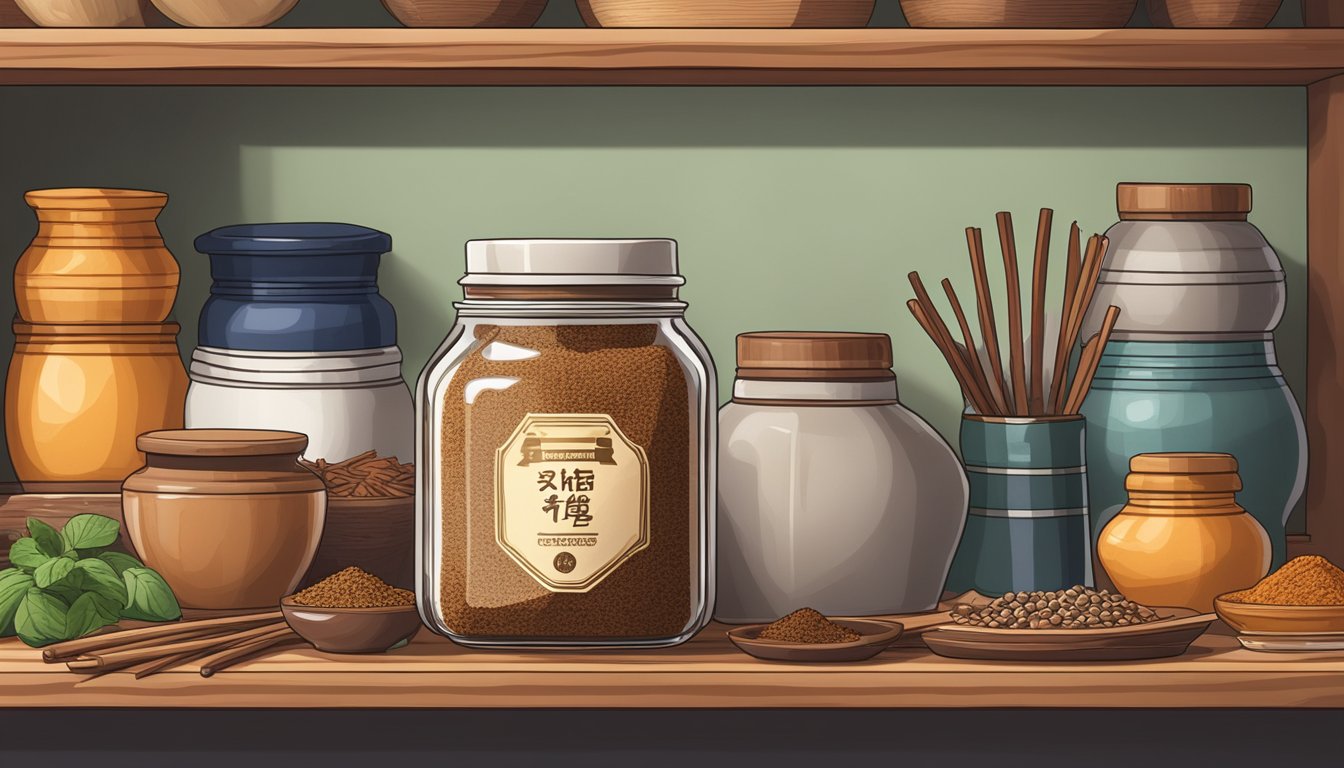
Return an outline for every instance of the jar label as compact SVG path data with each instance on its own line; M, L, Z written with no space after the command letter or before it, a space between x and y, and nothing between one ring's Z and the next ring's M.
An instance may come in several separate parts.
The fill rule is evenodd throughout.
M528 414L496 455L496 538L499 545L538 582L553 592L588 592L624 562L649 545L649 471L645 449L629 440L610 416L602 414Z

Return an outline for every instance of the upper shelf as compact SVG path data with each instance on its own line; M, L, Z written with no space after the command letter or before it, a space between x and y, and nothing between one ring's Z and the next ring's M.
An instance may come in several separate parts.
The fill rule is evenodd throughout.
M753 84L1090 85L1306 85L1344 72L1344 29L1207 30L1128 29L1093 31L1043 30L683 30L503 29L441 30L328 28L239 30L163 29L107 30L0 29L0 84L433 85L749 85Z

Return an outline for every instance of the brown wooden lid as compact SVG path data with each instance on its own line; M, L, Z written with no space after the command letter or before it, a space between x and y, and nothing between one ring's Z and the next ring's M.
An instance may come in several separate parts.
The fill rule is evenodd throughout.
M56 188L31 190L25 194L25 199L31 207L53 209L93 210L97 209L114 210L161 208L166 204L168 197L167 193L145 190L106 188Z
M1117 204L1121 220L1192 220L1215 221L1233 220L1244 221L1252 209L1252 187L1246 184L1188 184L1122 183L1117 186Z
M745 378L795 378L799 379L862 378L892 378L893 348L889 336L879 333L824 332L754 332L737 336L738 376Z
M1126 479L1126 489L1133 491L1156 491L1202 493L1225 493L1241 491L1242 483L1238 473L1239 464L1233 455L1222 453L1174 452L1170 453L1149 453L1135 455L1130 462L1130 473Z
M144 453L184 456L207 456L230 457L300 454L306 449L309 441L307 436L301 433L272 430L226 429L182 429L148 432L137 437L137 448Z

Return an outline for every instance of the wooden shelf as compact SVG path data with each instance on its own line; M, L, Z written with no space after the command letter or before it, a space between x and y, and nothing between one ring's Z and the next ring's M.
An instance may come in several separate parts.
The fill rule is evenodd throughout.
M716 625L682 647L658 651L595 653L537 653L468 651L426 633L406 648L377 656L334 656L311 651L287 652L242 665L205 680L191 666L137 681L127 672L89 678L41 662L39 653L13 640L0 641L0 708L986 708L1019 707L1123 708L1344 707L1344 659L1338 654L1274 655L1243 651L1231 635L1206 633L1184 657L1145 663L1003 664L946 660L919 648L896 648L869 662L838 665L797 665L755 661L733 648Z
M227 30L173 29L104 30L0 29L0 84L165 84L360 85L747 84L1306 85L1344 72L1344 29L1209 30L949 30L863 29L857 30L293 29Z

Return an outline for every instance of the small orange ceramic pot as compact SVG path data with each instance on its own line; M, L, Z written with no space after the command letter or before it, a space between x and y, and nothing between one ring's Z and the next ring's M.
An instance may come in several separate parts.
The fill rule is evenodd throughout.
M176 342L178 324L88 325L44 325L16 322L13 327L16 338L5 391L5 430L9 452L17 476L26 492L117 492L123 479L144 462L136 446L136 435L151 430L182 427L188 381Z
M161 323L169 316L179 284L179 266L165 245L155 220L168 201L165 193L135 190L70 188L29 191L24 197L39 218L38 232L15 266L14 289L20 319L35 323Z
M1212 612L1214 599L1220 594L1252 586L1268 572L1271 561L1270 539L1262 526L1235 501L1235 494L1242 489L1236 458L1227 454L1197 453L1158 453L1133 456L1126 482L1130 501L1101 533L1097 551L1098 558L1118 590L1128 598L1150 606L1172 606Z
M136 443L146 456L146 466L125 480L122 490L123 515L130 540L143 561L165 578L183 608L238 609L273 608L296 587L312 561L322 535L326 510L326 491L322 480L297 462L307 443L307 436L289 431L195 429L152 432L141 436Z

